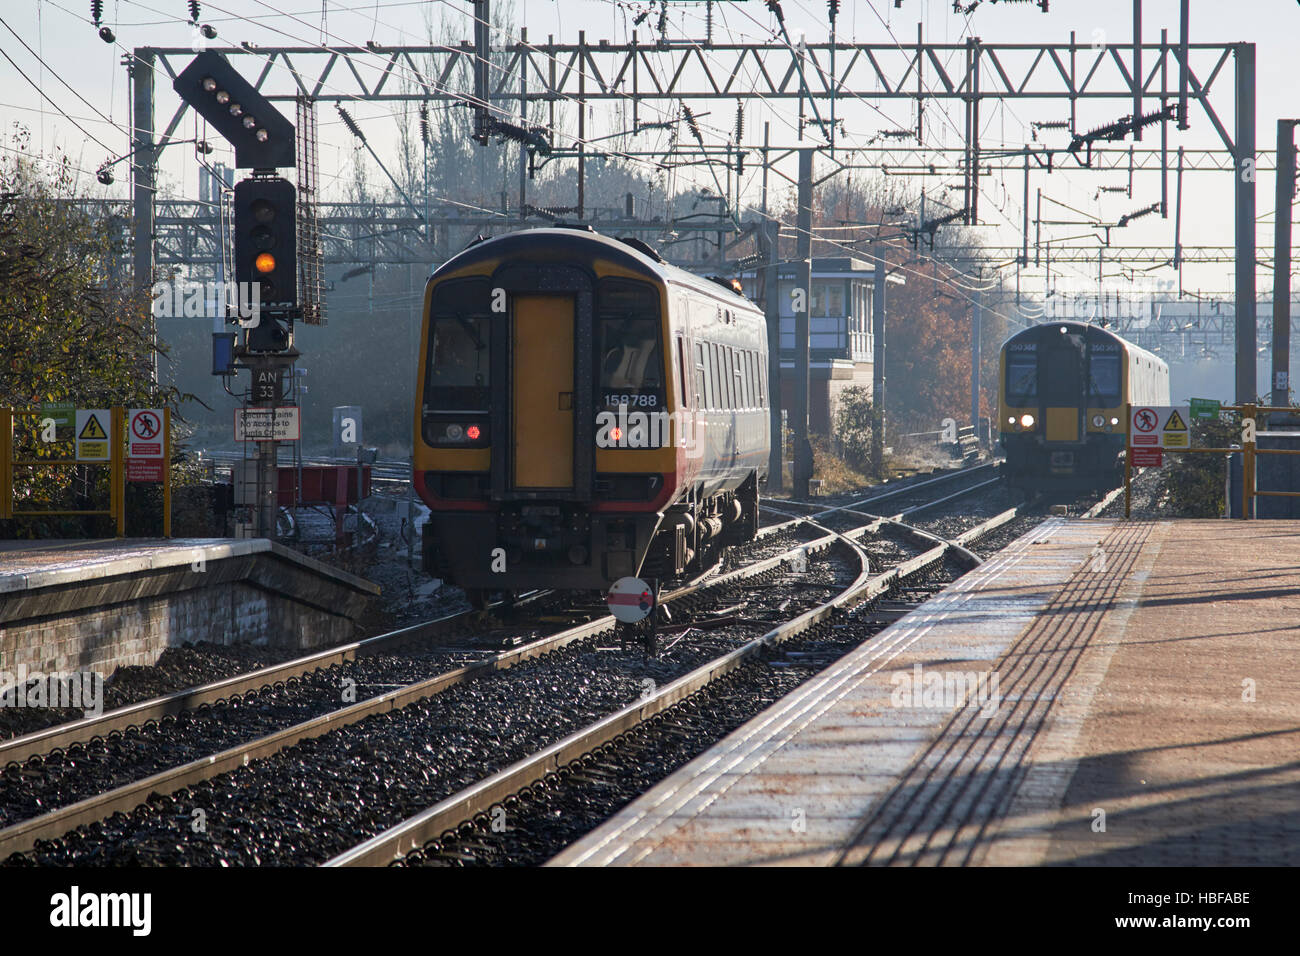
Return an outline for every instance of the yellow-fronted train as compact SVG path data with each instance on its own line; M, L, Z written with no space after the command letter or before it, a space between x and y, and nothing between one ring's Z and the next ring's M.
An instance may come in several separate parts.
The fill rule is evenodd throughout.
M1122 482L1127 404L1169 405L1169 374L1167 364L1154 354L1099 326L1075 322L1052 322L1031 327L1009 338L1001 348L998 422L1001 445L1005 455L1004 475L1011 486L1037 491L1109 490Z
M462 587L480 607L492 592L513 593L527 589L603 590L625 575L664 580L705 568L725 545L751 540L757 531L759 483L766 477L769 443L767 338L763 313L729 285L670 266L646 244L568 228L545 228L477 241L434 271L426 287L415 418L414 488L432 512L422 539L427 570Z

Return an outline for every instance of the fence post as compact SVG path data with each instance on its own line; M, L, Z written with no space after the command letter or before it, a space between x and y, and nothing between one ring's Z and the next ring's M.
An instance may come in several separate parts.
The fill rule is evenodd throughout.
M123 455L124 427L123 407L115 404L111 409L110 448L110 480L112 488L110 499L115 505L110 505L116 521L116 537L125 537L125 489Z
M170 408L164 405L163 413L163 537L171 538L172 512L172 495L170 462L171 452L170 419Z
M13 409L4 407L0 412L0 519L12 519L13 493L12 481L13 477L12 470L13 451L12 447Z
M1257 410L1255 403L1247 403L1242 406L1243 440L1243 478L1242 501L1243 521L1254 518L1254 500L1256 461L1256 446Z

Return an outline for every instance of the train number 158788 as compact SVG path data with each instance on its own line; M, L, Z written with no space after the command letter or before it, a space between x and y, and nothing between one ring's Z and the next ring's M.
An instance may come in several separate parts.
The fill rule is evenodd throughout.
M625 394L605 394L604 399L605 405L623 405L653 407L657 405L657 395L652 393L635 395Z

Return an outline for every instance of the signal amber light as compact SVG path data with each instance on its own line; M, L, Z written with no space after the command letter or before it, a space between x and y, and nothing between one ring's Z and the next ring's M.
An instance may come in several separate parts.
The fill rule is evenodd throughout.
M257 271L264 274L273 272L276 266L276 261L273 255L264 251L255 257L254 266Z

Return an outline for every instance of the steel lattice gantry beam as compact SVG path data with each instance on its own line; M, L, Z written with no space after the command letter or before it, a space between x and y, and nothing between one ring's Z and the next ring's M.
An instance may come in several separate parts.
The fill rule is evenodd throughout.
M328 264L418 264L428 268L459 250L448 247L450 229L462 232L552 224L550 219L533 217L445 214L431 215L429 221L436 242L426 242L426 225L405 203L345 203L321 202L319 219L324 261ZM158 267L215 267L222 259L222 237L217 211L210 203L168 199L155 201L155 260ZM628 219L612 209L595 209L593 222L616 234L654 235L669 232L711 235L734 228L732 221L711 215L682 222ZM79 200L76 205L92 210L95 216L129 218L129 204L123 201Z
M1068 43L986 43L974 37L961 44L910 43L765 43L639 42L635 33L631 42L528 43L526 36L490 51L501 68L491 67L488 102L475 101L473 75L484 70L483 51L467 40L457 45L327 47L309 46L265 47L248 44L220 49L268 98L285 101L301 94L317 100L458 102L514 118L526 102L617 101L629 104L636 124L640 110L658 102L661 119L684 100L735 99L798 104L802 139L806 105L820 118L819 103L858 99L868 102L938 100L964 102L970 119L984 101L1031 99L1068 106L1071 130L1078 135L1078 104L1109 101L1135 116L1144 110L1144 101L1180 104L1180 128L1187 128L1191 103L1197 103L1233 159L1237 313L1237 399L1255 399L1255 170L1255 46L1248 43L1167 43L1092 44ZM171 140L187 108L182 103L156 139L153 83L158 70L174 78L193 54L190 48L136 48L132 61L136 276L152 276L153 193L158 148ZM1233 127L1221 120L1210 99L1222 79L1232 87ZM977 138L967 142L964 163L969 178L980 174L981 156ZM978 184L968 180L968 206L977 221Z

